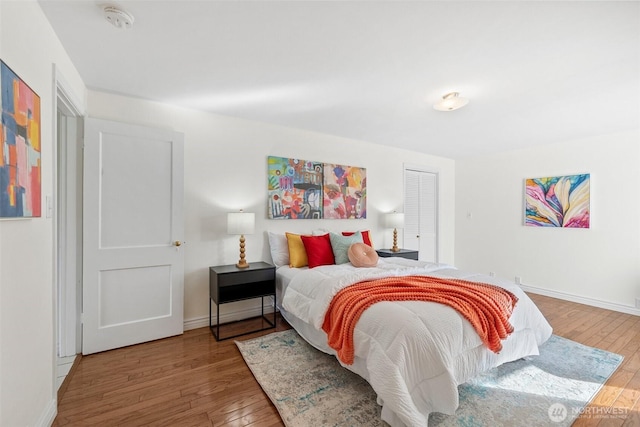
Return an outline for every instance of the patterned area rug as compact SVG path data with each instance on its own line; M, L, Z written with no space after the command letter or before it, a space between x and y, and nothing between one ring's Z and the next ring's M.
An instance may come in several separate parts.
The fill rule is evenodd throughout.
M622 356L586 346L554 335L541 348L541 354L502 365L460 386L460 405L455 415L431 414L428 426L570 426L622 361ZM277 408L287 427L314 426L387 426L380 418L381 409L376 402L376 395L367 382L339 365L335 357L324 354L306 343L293 329L246 341L236 343L246 362L263 389Z

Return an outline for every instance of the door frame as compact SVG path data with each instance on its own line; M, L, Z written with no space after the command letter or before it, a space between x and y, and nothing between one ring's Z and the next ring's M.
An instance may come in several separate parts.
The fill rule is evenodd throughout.
M78 265L78 259L69 259L68 252L75 253L81 257L81 239L77 239L77 232L67 225L67 209L81 208L82 193L69 194L67 186L58 186L69 179L74 179L76 183L81 182L82 176L81 170L73 169L71 177L64 175L67 158L70 152L69 147L73 144L74 148L81 149L82 143L82 133L70 131L66 125L59 125L59 118L63 119L67 124L75 122L77 127L84 116L85 104L74 92L58 68L53 63L53 87L56 89L53 108L53 133L54 137L53 152L53 192L54 196L53 219L53 238L54 340L54 392L57 392L58 359L65 356L74 356L79 353L81 299L78 298L81 291L81 276L71 284L66 279L70 273L70 266ZM82 220L81 214L76 220L75 228L81 230ZM68 251L61 251L60 246L63 242Z

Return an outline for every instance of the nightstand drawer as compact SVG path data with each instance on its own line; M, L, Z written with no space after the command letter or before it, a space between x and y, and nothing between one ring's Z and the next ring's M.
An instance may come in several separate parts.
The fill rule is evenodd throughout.
M275 293L275 283L273 279L256 282L235 284L232 286L220 286L218 289L218 293L217 298L213 298L216 303L223 303L259 297L263 296L272 295Z
M210 267L210 298L216 303L223 303L258 297L270 294L275 294L275 267L264 263L252 263L248 269L241 270L232 265L226 266Z
M271 280L275 280L275 269L262 269L264 270L244 271L240 274L234 273L221 274L217 275L218 285L221 287L234 286L239 284Z

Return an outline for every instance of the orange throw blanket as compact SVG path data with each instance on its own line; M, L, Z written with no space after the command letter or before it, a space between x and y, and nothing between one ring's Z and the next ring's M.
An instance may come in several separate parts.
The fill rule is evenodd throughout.
M364 311L373 304L383 301L430 301L447 305L458 311L475 328L483 342L491 351L498 353L502 348L501 340L507 337L513 330L513 326L508 321L518 300L514 294L498 286L455 279L448 279L424 276L403 276L386 278L360 282L340 290L332 300L326 314L322 329L327 333L329 346L336 350L341 361L346 364L353 364L354 358L353 334L357 322Z

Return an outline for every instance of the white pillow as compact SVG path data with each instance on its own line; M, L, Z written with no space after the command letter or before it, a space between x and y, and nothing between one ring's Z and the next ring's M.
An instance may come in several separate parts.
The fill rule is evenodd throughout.
M270 251L273 263L277 267L285 265L289 265L289 251L288 246L287 239L284 233L278 233L268 232L268 238L270 247Z

